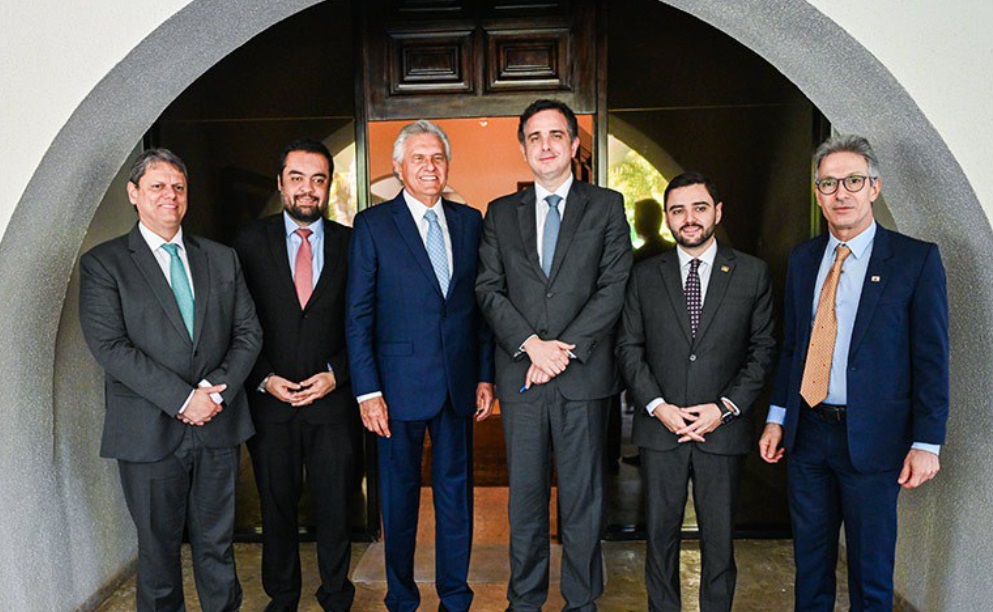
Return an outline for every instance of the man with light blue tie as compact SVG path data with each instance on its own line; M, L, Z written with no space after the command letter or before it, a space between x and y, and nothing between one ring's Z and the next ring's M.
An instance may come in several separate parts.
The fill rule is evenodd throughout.
M813 167L817 200L830 232L800 245L791 253L786 285L784 341L767 423L759 443L762 459L774 464L789 452L789 504L793 526L796 569L796 610L833 610L835 605L835 574L840 526L845 525L851 610L891 610L893 605L893 573L897 531L897 499L901 488L913 489L937 474L949 407L948 311L944 272L937 246L885 229L874 221L872 205L879 195L882 181L875 152L864 138L848 134L827 140L814 152Z
M509 516L511 526L509 602L511 610L539 611L547 599L549 583L549 511L553 454L558 477L559 528L563 544L561 590L568 610L594 610L604 585L600 541L604 515L604 451L609 399L620 390L613 348L632 260L630 236L621 193L580 182L572 174L572 161L580 145L577 117L565 103L544 99L533 102L520 116L518 134L521 151L534 176L535 186L491 202L485 219L476 292L481 308L495 334L497 383L507 451L510 489Z
M106 412L100 456L117 459L126 503L136 527L138 544L137 611L185 611L180 553L184 527L188 530L198 595L204 610L233 611L241 607L242 593L236 573L232 541L240 444L254 432L242 386L262 345L262 333L234 249L183 232L181 224L187 209L187 170L180 157L165 149L151 149L141 154L132 167L126 191L138 214L138 224L127 234L94 247L81 258L80 323L89 348L105 372Z
M388 591L384 602L390 611L415 611L421 597L414 580L414 554L420 498L422 453L425 433L430 434L432 458L431 482L435 509L436 557L436 586L442 610L468 611L473 595L467 581L472 535L472 424L490 416L493 400L493 339L477 307L473 291L482 218L478 210L443 199L451 153L447 135L435 124L422 120L402 128L393 149L393 167L404 188L395 199L361 212L355 217L347 292L346 329L353 388L365 427L378 435L378 454Z

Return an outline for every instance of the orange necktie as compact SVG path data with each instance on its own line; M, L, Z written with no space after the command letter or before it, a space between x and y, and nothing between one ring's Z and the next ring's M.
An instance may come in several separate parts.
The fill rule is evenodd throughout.
M312 250L308 238L312 231L311 229L300 228L295 231L303 239L296 255L294 275L294 282L301 308L305 307L313 291L313 281Z
M836 294L844 260L851 254L851 249L845 245L838 245L835 250L835 260L824 282L820 295L806 358L800 393L809 406L813 407L823 402L827 396L833 355L837 333L837 321L835 308Z

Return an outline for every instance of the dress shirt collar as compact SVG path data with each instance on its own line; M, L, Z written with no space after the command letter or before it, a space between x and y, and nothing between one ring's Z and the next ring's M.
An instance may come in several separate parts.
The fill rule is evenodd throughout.
M831 254L832 260L836 246L840 244L846 244L851 250L851 255L857 260L861 260L867 250L873 243L877 228L877 224L874 220L869 227L850 240L843 242L837 239L833 234L829 233L829 237L826 252Z
M138 225L141 235L153 253L162 246L168 243L177 244L181 251L185 251L185 245L183 239L183 229L180 227L176 234L172 239L167 241L157 234L152 231L139 221Z
M424 216L428 210L434 210L441 224L446 226L444 208L442 204L443 199L439 198L438 202L433 207L429 207L412 196L404 189L402 192L403 198L416 223L420 225L423 220Z
M307 226L302 226L284 210L282 213L284 222L284 226L286 237L289 238L299 229L303 228L312 230L312 234L313 240L317 240L323 236L324 228L323 218L319 219Z
M695 258L712 268L718 250L716 238L711 244L700 256ZM683 247L677 244L676 249L679 261L680 268L687 267L694 257L684 251Z
M544 202L547 196L554 194L559 195L562 199L560 207L564 204L574 181L574 176L570 173L567 179L553 192L549 191L536 182L535 183L535 190L536 202Z

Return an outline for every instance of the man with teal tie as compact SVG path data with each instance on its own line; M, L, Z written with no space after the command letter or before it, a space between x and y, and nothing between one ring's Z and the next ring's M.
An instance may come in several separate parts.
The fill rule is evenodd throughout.
M232 542L239 445L254 432L242 386L261 348L262 333L234 251L219 244L183 233L181 224L187 208L187 171L181 159L166 149L152 149L141 154L132 167L126 191L138 215L138 224L127 234L95 247L81 258L80 321L89 348L105 372L106 412L100 456L117 459L125 499L137 530L138 550L137 611L176 611L185 610L180 552L184 527L188 528L198 595L204 610L229 611L240 609L242 594L235 570Z

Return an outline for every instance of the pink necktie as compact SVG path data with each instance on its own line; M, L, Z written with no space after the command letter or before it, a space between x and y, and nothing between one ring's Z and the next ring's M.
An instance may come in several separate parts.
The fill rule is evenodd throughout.
M294 282L301 308L305 307L313 292L313 283L312 250L308 238L313 230L301 228L295 231L301 237L302 241L296 255Z

